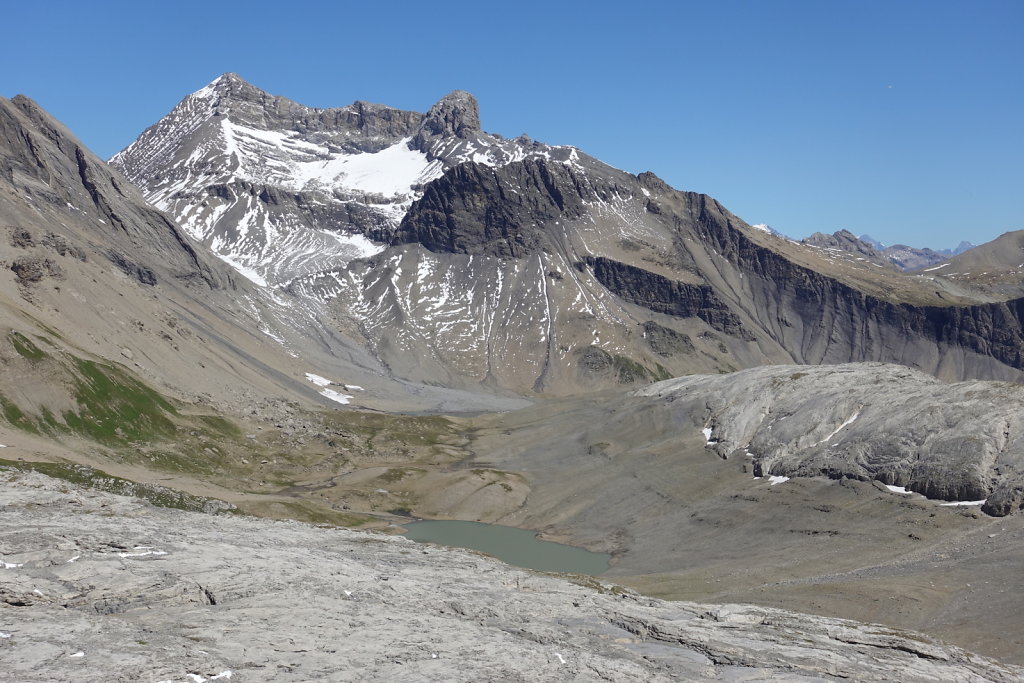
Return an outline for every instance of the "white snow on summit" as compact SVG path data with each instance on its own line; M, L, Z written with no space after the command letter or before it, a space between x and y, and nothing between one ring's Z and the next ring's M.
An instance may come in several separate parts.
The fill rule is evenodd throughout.
M359 290L362 284L341 274L353 260L372 257L387 248L386 242L375 242L366 235L385 236L394 231L426 185L460 163L471 162L497 167L529 158L541 158L552 163L580 165L581 156L575 148L550 146L524 138L507 139L478 130L465 138L453 135L429 136L419 150L411 146L417 134L414 123L392 135L351 123L363 114L355 105L329 110L315 109L267 95L263 96L232 74L226 74L183 99L171 112L110 160L156 207L172 215L191 236L256 285L273 290L290 288L319 303ZM453 303L479 303L480 297L449 281L432 295L430 316L454 316ZM373 310L380 302L366 302Z

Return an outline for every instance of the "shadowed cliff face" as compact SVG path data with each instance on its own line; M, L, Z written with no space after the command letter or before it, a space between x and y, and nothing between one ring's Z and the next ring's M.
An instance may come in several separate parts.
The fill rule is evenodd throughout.
M712 288L706 285L693 285L672 280L639 268L601 257L587 259L597 280L615 294L630 302L656 312L682 318L698 317L714 329L747 341L754 341L754 337L744 329L740 319L717 296Z
M765 327L771 328L775 322L791 328L795 317L805 329L819 329L828 332L828 345L824 350L811 339L796 340L785 333L781 335L783 343L796 359L809 363L877 360L914 366L918 364L916 341L934 345L940 353L957 350L987 357L1016 370L1024 370L1021 348L1024 343L1024 299L969 305L934 306L892 302L866 294L827 275L798 265L776 252L753 242L715 200L703 195L685 193L686 207L700 237L747 275L759 278L765 288L758 298L774 300L767 310L779 310L778 320L762 319ZM984 370L965 368L955 378L990 377ZM1016 377L1015 373L992 372L998 377Z
M586 202L606 201L617 193L631 191L614 183L589 175L580 168L543 159L531 159L498 168L472 163L462 164L427 186L421 199L413 204L401 223L393 240L393 244L418 243L432 251L493 256L501 258L519 258L536 252L554 241L545 224L561 219L570 220L586 215Z

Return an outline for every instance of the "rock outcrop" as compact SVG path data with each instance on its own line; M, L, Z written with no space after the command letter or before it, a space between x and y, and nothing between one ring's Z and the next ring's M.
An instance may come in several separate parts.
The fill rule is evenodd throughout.
M592 267L594 275L598 281L612 292L625 300L654 312L682 318L699 318L714 329L747 341L754 341L754 337L744 329L741 320L715 293L711 287L706 285L695 285L672 280L652 272L602 257L589 257L586 263Z
M991 514L1006 514L1020 507L1024 472L1024 387L990 381L946 384L902 367L878 364L854 364L837 366L774 366L741 371L726 377L695 376L664 381L637 391L637 395L673 402L673 411L696 420L707 435L708 447L724 457L750 458L755 476L821 476L873 480L940 500L973 502Z
M519 258L536 253L543 247L552 248L554 240L543 226L558 219L572 220L585 214L587 201L603 201L621 189L610 183L603 183L570 166L541 159L530 159L497 168L475 163L462 164L426 186L423 197L411 206L391 241L395 244L418 243L435 252L487 255L502 258Z
M454 136L462 139L466 139L481 132L478 101L469 93L461 90L456 90L447 95L439 101L428 111L421 124L422 134L446 137Z
M713 606L651 599L589 579L567 580L514 569L481 555L417 544L406 539L305 525L159 509L136 500L81 489L38 475L0 471L0 501L8 522L0 534L0 658L9 677L24 680L70 681L103 679L281 681L322 679L376 681L416 678L435 680L574 680L655 681L711 679L864 680L1018 681L1024 672L917 634L884 627L744 605Z

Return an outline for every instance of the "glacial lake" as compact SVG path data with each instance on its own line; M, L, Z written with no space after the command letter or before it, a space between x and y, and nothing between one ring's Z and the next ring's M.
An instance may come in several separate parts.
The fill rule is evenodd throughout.
M408 530L404 535L412 540L473 549L493 556L511 565L547 572L567 572L594 575L602 574L609 567L610 555L606 553L596 553L580 548L538 539L534 531L485 523L453 520L423 520L402 525Z

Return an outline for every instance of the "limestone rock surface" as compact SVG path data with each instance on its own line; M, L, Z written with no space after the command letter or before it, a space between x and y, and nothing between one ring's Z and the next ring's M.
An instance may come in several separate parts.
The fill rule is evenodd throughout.
M917 634L882 627L743 605L713 606L648 599L627 591L517 570L475 553L416 544L403 538L232 516L211 516L153 507L134 499L83 490L38 474L0 472L0 561L0 659L6 676L23 681L137 680L199 681L404 680L658 681L708 679L737 680L888 680L1019 681L1024 672Z
M859 363L834 366L766 366L719 377L695 376L672 379L638 390L636 394L678 403L679 411L701 422L711 448L721 455L751 458L756 476L821 476L873 480L938 499L984 503L984 512L1004 515L1020 508L1020 489L1024 475L1024 420L1020 417L1024 391L1018 384L980 381L947 384L907 368L879 363Z

